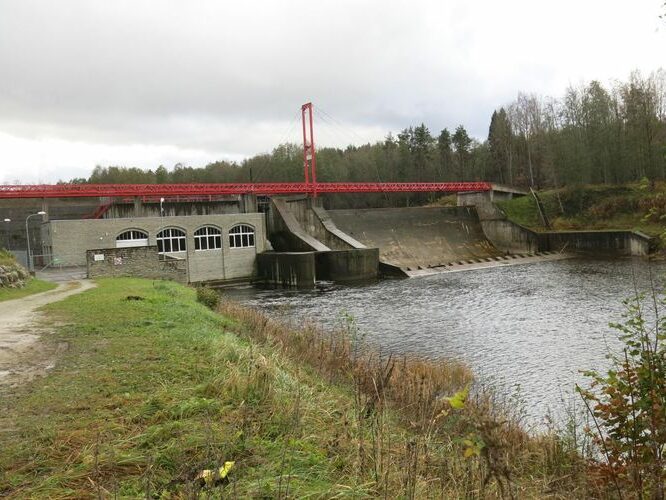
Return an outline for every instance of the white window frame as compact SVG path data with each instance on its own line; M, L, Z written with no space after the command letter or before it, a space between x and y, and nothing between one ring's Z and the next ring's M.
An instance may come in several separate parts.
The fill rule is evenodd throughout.
M116 248L120 248L139 247L148 245L148 232L138 229L127 229L119 234L116 238ZM129 233L130 238L125 238L122 236L128 235Z
M253 226L246 224L238 224L229 229L229 245L231 249L254 248L255 246L255 230Z
M218 228L214 226L202 226L195 231L194 234L195 251L199 251L222 250L222 231Z
M185 253L187 249L187 239L186 232L180 228L171 227L163 229L158 232L156 238L159 254ZM177 247L177 251L173 249ZM169 250L166 249L168 245Z

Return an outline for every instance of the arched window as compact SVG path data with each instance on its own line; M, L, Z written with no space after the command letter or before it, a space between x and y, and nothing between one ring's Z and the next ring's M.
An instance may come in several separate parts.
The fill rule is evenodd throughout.
M148 234L141 230L131 229L133 230L127 230L123 232L116 237L116 247L119 248L133 247L146 246L148 245Z
M255 247L255 232L253 227L245 224L241 224L231 228L229 232L229 244L231 248L238 248Z
M176 228L166 228L159 232L156 239L157 240L158 252L162 254L166 253L185 252L186 250L186 239L185 232Z
M209 250L222 249L221 236L221 232L218 228L210 226L204 226L195 231L194 235L195 251Z

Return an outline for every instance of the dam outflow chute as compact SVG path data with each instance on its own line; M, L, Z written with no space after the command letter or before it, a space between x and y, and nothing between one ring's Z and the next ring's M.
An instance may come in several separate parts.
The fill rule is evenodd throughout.
M379 248L380 261L388 272L392 266L396 272L408 274L429 269L433 271L454 264L458 265L493 260L502 256L501 252L490 243L484 234L475 207L410 207L408 208L394 208L350 210L329 210L328 214L339 229L366 246Z

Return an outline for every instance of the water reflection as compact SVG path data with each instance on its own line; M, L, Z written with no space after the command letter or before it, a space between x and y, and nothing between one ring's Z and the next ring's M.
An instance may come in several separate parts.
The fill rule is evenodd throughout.
M538 424L548 412L557 417L561 415L562 401L572 398L574 382L580 380L579 370L606 368L608 348L617 349L618 343L607 323L620 320L624 309L622 301L634 294L634 283L642 290L650 289L650 276L661 276L666 268L663 263L648 265L643 259L591 260L575 259L444 274L401 280L381 281L360 286L345 286L325 284L313 291L263 290L249 287L230 290L225 293L236 299L277 316L296 321L315 321L325 326L338 325L342 313L352 314L368 341L381 350L399 353L414 353L432 358L453 357L465 360L480 378L495 385L506 395L513 394L519 386L528 422Z

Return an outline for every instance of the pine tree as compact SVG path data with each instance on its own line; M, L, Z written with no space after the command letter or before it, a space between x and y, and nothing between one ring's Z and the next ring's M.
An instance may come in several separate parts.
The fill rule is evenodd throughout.
M458 125L452 138L452 142L455 150L459 176L458 181L465 181L465 168L469 158L472 141L463 125Z
M488 142L492 175L501 183L507 182L512 184L511 153L511 126L505 109L503 107L498 111L494 111L492 115L489 129Z
M445 127L437 138L438 164L438 180L445 180L453 178L453 159L452 152L451 133Z

